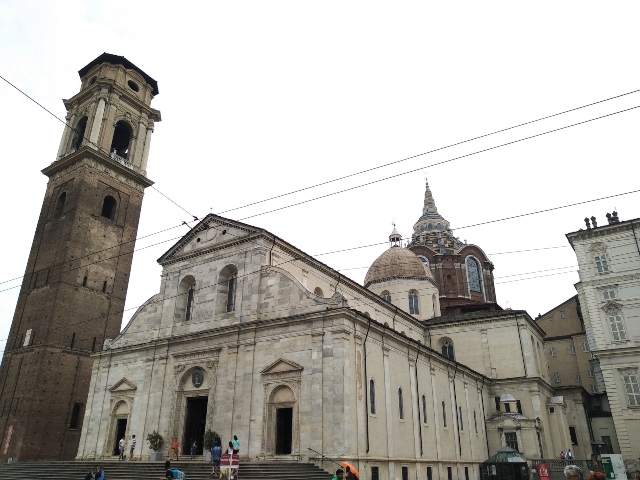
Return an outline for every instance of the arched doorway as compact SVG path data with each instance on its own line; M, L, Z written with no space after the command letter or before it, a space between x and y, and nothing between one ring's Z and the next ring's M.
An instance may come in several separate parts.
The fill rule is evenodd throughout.
M286 385L280 385L273 390L270 396L268 406L268 421L267 432L269 438L268 445L269 454L277 455L292 455L294 447L294 439L296 403L294 393L290 387Z
M126 438L130 411L128 404L124 400L117 403L112 413L111 438L111 448L110 454L115 456L119 454L119 440L122 438Z

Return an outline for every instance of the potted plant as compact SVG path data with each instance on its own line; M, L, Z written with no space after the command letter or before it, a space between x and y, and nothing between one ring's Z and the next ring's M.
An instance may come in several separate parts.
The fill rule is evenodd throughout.
M164 442L163 438L158 432L154 430L153 432L148 434L146 439L152 452L150 455L150 461L162 461L162 452L161 452Z
M219 440L219 435L214 431L208 429L205 433L203 439L203 445L205 456L205 461L210 462L211 460L211 451L214 441Z

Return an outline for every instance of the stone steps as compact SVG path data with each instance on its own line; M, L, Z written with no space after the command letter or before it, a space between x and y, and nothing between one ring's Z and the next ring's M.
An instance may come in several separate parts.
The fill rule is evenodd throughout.
M102 465L106 472L106 480L156 480L164 477L164 462L122 462L107 460L109 461L47 462L18 462L0 466L0 480L32 479L37 480L56 480L83 479L94 466ZM333 476L313 464L290 462L253 462L251 463L241 463L238 474L238 480L264 480L268 479L289 480L330 480ZM184 471L188 480L211 480L211 465L202 461L177 461L171 463L172 468Z

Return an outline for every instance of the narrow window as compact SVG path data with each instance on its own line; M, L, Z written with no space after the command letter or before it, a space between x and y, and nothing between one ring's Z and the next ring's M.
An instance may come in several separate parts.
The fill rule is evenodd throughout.
M560 374L559 372L555 372L553 376L554 378L554 382L556 383L560 383Z
M452 467L448 466L450 467L447 467L447 476L448 480L453 480L452 477Z
M604 255L596 256L595 259L596 265L598 273L604 273L609 271L608 264L605 255L603 254Z
M575 427L569 427L569 431L572 445L578 445L578 442L577 435Z
M627 340L626 332L622 321L622 317L619 315L609 316L609 321L611 329L612 335L612 339L615 341L620 341Z
M442 346L442 355L446 358L451 359L449 360L454 360L454 351L453 346L450 342L446 341Z
M234 274L229 278L228 283L227 306L226 311L231 312L235 310L235 300L237 281L237 274Z
M545 458L544 455L543 447L542 446L541 435L539 431L537 433L538 447L539 445L540 458Z
M584 352L588 352L590 351L589 347L588 342L583 342L582 345L582 351Z
M71 419L69 427L70 430L74 430L78 429L78 423L81 405L77 404L75 404L72 411Z
M599 393L598 385L597 384L593 384L591 385L590 386L590 392L593 393Z
M107 281L104 281L103 283L102 292L105 293L106 293L107 285Z
M101 216L110 220L113 220L115 216L117 203L114 197L108 195L104 198Z
M377 466L372 466L371 469L371 479L374 480L379 480L379 467Z
M408 467L404 466L402 466L402 480L408 480L409 478Z
M586 369L587 376L590 377L594 377L594 374L592 369Z
M442 401L442 409L443 421L443 425L446 429L447 425L446 408L445 403L446 402Z
M460 405L458 410L459 416L459 420L460 428L463 432L464 430L464 426L463 419L462 408Z
M35 345L36 332L34 331L33 330L31 337L30 345Z
M38 273L39 272L35 272L32 276L31 289L33 289L37 287Z
M399 417L401 420L404 419L403 404L403 395L402 390L400 387L398 390L398 399L399 413Z
M422 407L423 421L426 425L427 421L427 413L426 400L426 396L424 395L422 395Z
M128 159L130 140L132 136L132 130L126 121L118 121L116 124L112 141L110 152L114 153L118 156L124 159Z
M499 412L501 410L500 397L501 396L496 396L495 398L494 396L495 406L497 411Z
M188 291L187 296L186 319L187 321L191 319L192 317L194 306L194 285L191 285Z
M88 118L84 115L77 124L74 130L74 134L71 147L74 149L79 149L82 145L84 137L86 130L87 122Z
M513 450L519 451L518 446L517 436L516 432L505 432L505 437L506 445L511 448L515 449Z
M474 429L476 434L478 433L477 422L477 420L476 411L473 412L474 424Z
M550 347L549 350L549 354L551 357L555 357L556 355L556 349L554 347Z
M581 376L579 373L575 375L575 380L576 382L580 382L581 380Z
M576 354L576 350L574 345L570 345L569 348L570 354L574 355Z
M48 285L49 283L50 273L50 269L47 269L47 273L45 283L46 284Z
M94 352L95 352L96 338L97 337L93 337L93 339L91 351Z
M64 207L66 199L66 192L62 192L59 196L56 205L54 213L54 218L58 218L62 215L64 211Z
M390 292L386 291L384 291L381 293L381 297L386 301L390 303L391 303L391 297Z
M88 277L85 275L83 279L83 281L82 286L85 287L87 286Z
M72 335L71 344L70 343L70 348L74 348L75 338L75 331Z
M465 480L469 480L469 471L468 467L465 467Z
M567 317L566 311L562 311L561 310L560 315L562 319L568 318Z
M371 379L370 382L370 413L372 414L376 414L375 393L375 383L373 379Z
M478 292L482 293L482 284L481 273L480 268L478 262L475 258L469 257L466 259L467 271L468 280L470 291Z
M507 413L511 413L511 404L507 402L505 404L505 412Z
M603 296L604 300L611 300L617 298L616 295L616 293L614 289L608 289L610 290L606 290L603 292Z
M417 292L413 291L412 290L409 294L409 313L412 314L419 315L418 298Z
M521 414L523 413L522 410L521 402L522 401L518 400L516 402L517 413Z
M640 406L640 387L638 383L638 378L636 374L624 374L623 377L623 381L628 398L628 402L630 406ZM597 384L596 389L597 391Z
M432 468L433 467L429 466L427 468L427 480L433 480L433 475Z

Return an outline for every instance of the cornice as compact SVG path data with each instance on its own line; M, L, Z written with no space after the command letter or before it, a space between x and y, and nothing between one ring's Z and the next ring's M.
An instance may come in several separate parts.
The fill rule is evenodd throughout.
M632 229L631 225L639 223L640 219L632 219L618 223L605 225L587 230L580 230L566 234L567 239L571 242L573 240L584 240L602 237L615 233L633 230Z
M634 273L636 274L620 275L610 274L605 277L592 280L583 281L576 283L576 287L581 284L584 287L592 286L605 285L622 282L630 280L636 280L640 279L640 273Z
M133 170L128 168L104 154L88 146L85 146L59 160L55 161L50 165L42 170L42 173L51 178L51 177L87 157L101 164L140 185L144 188L151 186L155 183L145 176Z

